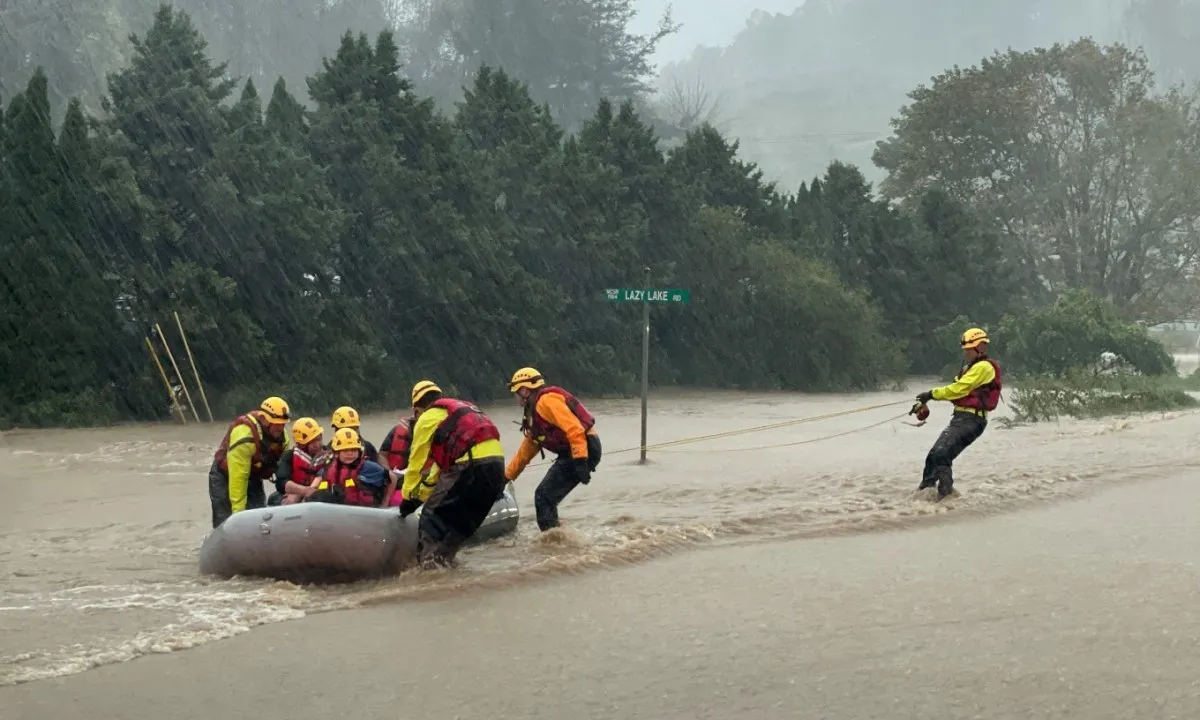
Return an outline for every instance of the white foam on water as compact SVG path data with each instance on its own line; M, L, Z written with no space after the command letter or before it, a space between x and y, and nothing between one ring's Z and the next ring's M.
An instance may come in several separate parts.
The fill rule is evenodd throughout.
M309 614L378 603L496 589L551 576L626 565L698 547L798 537L870 532L995 512L1077 496L1101 484L1153 475L1157 465L1187 463L1200 419L1195 413L1172 413L1099 421L1051 423L1009 430L996 425L955 465L961 495L938 504L914 490L924 453L941 428L887 428L806 446L736 453L742 441L753 446L812 439L878 421L883 412L703 444L694 452L659 453L644 469L631 465L632 454L607 454L592 483L575 491L561 509L566 527L542 534L533 521L532 489L543 469L535 467L517 485L523 518L516 536L463 551L460 569L337 586L304 588L268 581L199 579L195 573L196 538L205 528L204 472L211 455L209 428L166 428L146 432L174 438L108 442L112 431L96 431L103 440L90 450L77 433L63 455L51 432L10 441L47 443L44 449L0 448L0 480L26 491L28 474L69 466L62 483L38 485L0 532L0 621L8 654L0 658L0 686L76 673L154 653L174 652L243 633L259 625L302 618ZM782 396L763 400L679 402L670 436L650 437L652 442L684 437L879 402L879 397L796 399ZM636 438L637 412L606 414L605 443L616 449ZM151 475L128 497L102 491Z
M301 589L277 583L263 587L239 589L195 583L188 587L89 586L29 597L25 605L5 605L3 609L28 614L24 621L35 627L46 621L71 616L124 615L119 621L153 617L170 617L166 623L152 627L139 627L122 636L95 637L89 642L71 643L0 657L0 685L10 685L77 673L103 665L128 661L151 653L167 653L238 635L260 625L305 617L306 592Z

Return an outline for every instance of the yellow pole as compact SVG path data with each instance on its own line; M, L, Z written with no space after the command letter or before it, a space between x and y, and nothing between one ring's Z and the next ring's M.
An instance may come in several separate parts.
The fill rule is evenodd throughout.
M214 421L210 406L204 389L188 342L177 310L174 315L189 361L192 370L208 416L210 423Z
M166 338L157 322L155 327L166 352L182 388L190 408L191 408L196 421L201 422L200 417L192 399L183 376L174 358Z
M145 337L146 345L160 373L165 388L168 392L172 407L178 412L182 423L186 425L186 418L181 408L178 403L174 392L166 375L163 367L149 337Z

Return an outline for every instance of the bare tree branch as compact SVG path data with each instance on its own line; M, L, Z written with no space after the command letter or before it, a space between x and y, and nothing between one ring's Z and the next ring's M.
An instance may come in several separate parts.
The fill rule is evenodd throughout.
M683 132L689 132L706 124L719 128L726 123L722 116L724 93L713 93L699 76L688 82L673 76L668 81L668 86L662 93L659 103L663 119Z

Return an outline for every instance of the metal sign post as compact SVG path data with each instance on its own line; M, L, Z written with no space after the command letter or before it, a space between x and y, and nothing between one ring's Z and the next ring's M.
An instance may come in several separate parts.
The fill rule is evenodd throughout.
M612 288L605 290L606 299L610 302L641 302L643 307L642 320L642 364L641 387L641 431L639 464L645 464L647 452L647 429L648 419L650 318L649 314L651 303L664 304L690 304L690 291L686 289L657 289L649 287L650 277L650 268L644 268L645 286L640 289Z

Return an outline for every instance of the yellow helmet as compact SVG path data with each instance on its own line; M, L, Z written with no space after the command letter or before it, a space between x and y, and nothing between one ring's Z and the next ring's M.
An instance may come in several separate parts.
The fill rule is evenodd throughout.
M545 385L545 381L542 375L536 368L530 367L525 367L516 371L513 375L509 384L509 388L512 393L522 388L537 389Z
M363 448L358 432L352 428L340 428L335 433L331 445L331 449L336 452L347 450L362 450Z
M276 396L272 396L264 400L260 405L260 409L267 417L269 424L286 424L290 418L288 403L281 398Z
M989 342L987 334L983 329L977 328L970 328L964 332L961 338L961 345L962 349L970 349L975 348L981 344L985 344Z
M334 429L349 428L359 428L361 423L358 412L353 407L347 406L341 406L333 412L331 422Z
M435 383L429 380L423 380L416 383L413 387L411 395L412 403L414 407L421 401L421 399L431 392L442 392L441 388Z
M315 419L308 417L298 418L293 424L292 429L292 437L296 446L303 446L319 438L323 435L323 429Z

